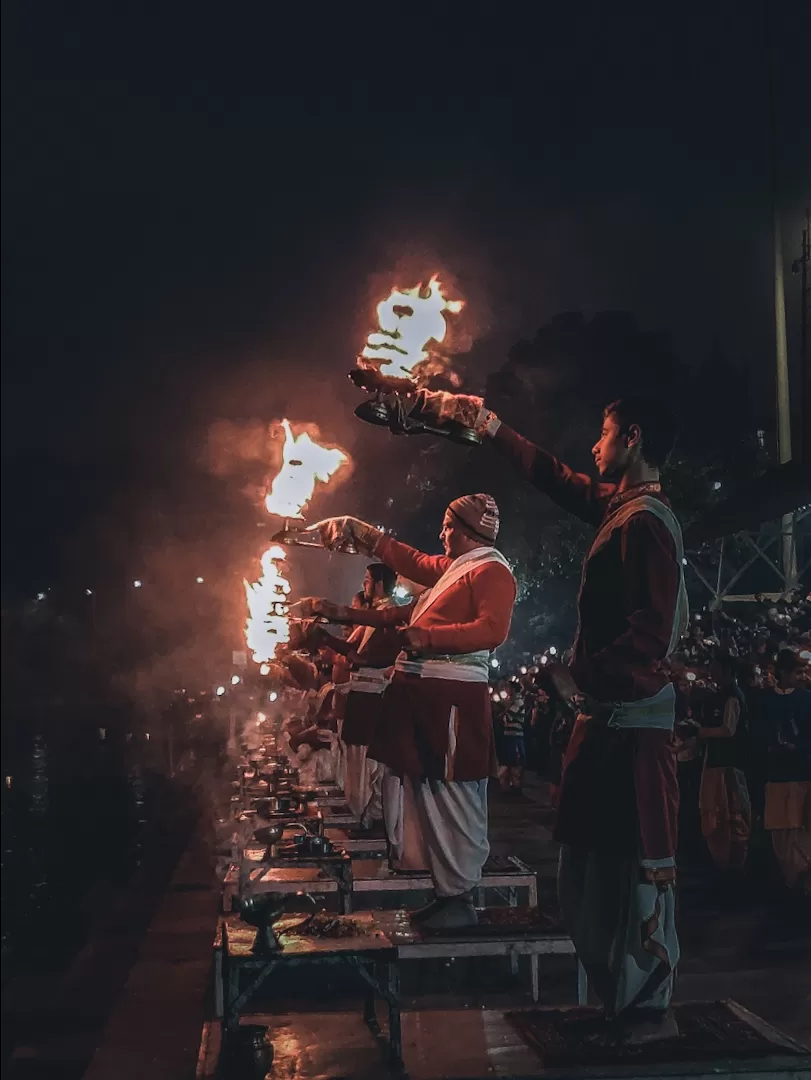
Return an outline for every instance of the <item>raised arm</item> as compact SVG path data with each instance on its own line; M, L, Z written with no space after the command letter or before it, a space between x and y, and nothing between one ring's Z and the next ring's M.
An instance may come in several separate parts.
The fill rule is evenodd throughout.
M453 560L445 556L434 556L423 553L383 533L377 543L373 553L384 563L400 575L420 585L431 586L435 584L451 564Z
M509 460L518 474L526 479L535 487L546 494L562 508L589 523L598 524L602 521L606 503L614 491L614 485L600 483L581 473L577 473L549 453L523 437L503 423L497 421L488 427L487 432L494 448Z
M583 474L576 473L549 453L518 434L487 409L482 398L473 395L453 394L443 391L423 391L420 405L424 412L435 417L440 423L451 421L473 429L508 459L519 474L569 512L592 524L599 524L602 520L606 504L616 488L613 484L602 484Z
M325 599L306 597L291 606L291 612L305 619L322 618L330 622L352 625L360 627L368 626L383 628L408 624L414 604L375 609L371 608L356 608L345 605L337 605Z

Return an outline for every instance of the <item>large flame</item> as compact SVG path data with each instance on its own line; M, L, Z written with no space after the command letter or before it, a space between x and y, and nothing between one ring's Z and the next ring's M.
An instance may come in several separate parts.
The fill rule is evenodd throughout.
M443 293L441 284L435 274L425 287L421 284L404 291L394 288L388 298L377 306L379 330L369 334L366 345L360 357L380 369L381 376L410 379L419 374L418 368L429 360L431 343L439 344L444 340L447 330L445 312L456 314L462 310L463 302L448 300Z
M262 575L256 583L244 581L249 614L246 625L246 642L256 663L265 664L274 657L278 646L289 641L289 595L291 588L285 574L286 551L280 546L276 545L269 548L261 557Z
M327 483L333 475L349 458L344 452L336 448L330 449L319 445L305 432L298 436L294 436L288 419L283 419L282 424L285 435L282 468L273 481L270 491L265 500L266 509L270 513L289 518L301 518L303 509L312 498L316 482Z

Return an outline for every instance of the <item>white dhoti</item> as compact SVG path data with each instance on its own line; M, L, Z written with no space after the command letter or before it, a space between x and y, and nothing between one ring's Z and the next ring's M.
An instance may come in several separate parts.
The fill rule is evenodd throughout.
M562 845L558 879L559 900L563 918L592 986L604 1005L608 1016L614 1016L629 1008L667 1010L672 995L675 970L679 959L679 946L675 925L675 892L672 884L662 888L643 880L639 859L598 853Z
M368 747L359 745L349 745L343 744L344 776L343 789L346 801L352 812L357 817L361 816L369 798L367 774L366 769L366 759Z
M369 792L369 797L361 816L364 824L382 820L383 814L382 789L385 766L367 755L365 765L367 773Z
M384 824L389 845L391 861L395 869L412 871L427 869L429 865L422 834L412 783L408 779L404 782L387 767L382 766L381 789L381 798Z
M383 765L368 757L368 747L364 745L345 745L343 753L344 759L344 780L343 789L349 806L355 816L365 820L378 820L382 817L381 794Z
M475 781L444 781L428 780L420 782L408 781L408 786L412 789L429 868L437 897L452 897L471 891L481 883L482 870L490 851L488 836L487 779Z

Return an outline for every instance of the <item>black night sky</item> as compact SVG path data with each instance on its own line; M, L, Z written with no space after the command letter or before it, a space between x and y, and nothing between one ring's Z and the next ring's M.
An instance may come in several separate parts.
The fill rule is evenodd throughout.
M111 4L11 3L3 6L3 590L9 600L51 584L112 580L130 574L141 524L174 535L242 512L243 496L213 488L200 462L208 429L218 419L306 418L352 449L362 437L350 412L355 400L345 377L378 300L401 267L444 268L466 300L474 343L467 384L476 390L513 343L561 311L631 310L643 326L670 332L680 359L690 365L719 347L770 413L773 379L768 64L763 5L726 1L665 6L641 2L508 5L264 5L245 8L163 5L151 10ZM798 253L802 211L810 189L807 69L808 5L770 3L780 195L788 263ZM788 277L790 332L796 346L797 291ZM227 543L212 559L228 565Z

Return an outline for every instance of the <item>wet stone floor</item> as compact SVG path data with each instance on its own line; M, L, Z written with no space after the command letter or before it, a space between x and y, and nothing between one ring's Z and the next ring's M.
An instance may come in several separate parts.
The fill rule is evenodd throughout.
M675 997L681 1001L733 999L785 1033L805 1043L811 1042L811 909L783 889L762 851L758 873L730 883L717 876L700 850L682 858L679 903L682 960ZM521 956L517 975L512 973L507 958L450 959L401 962L402 1026L406 1071L411 1080L485 1076L536 1076L539 1060L504 1014L512 1009L531 1008L529 960ZM256 998L244 1023L265 1025L275 1053L268 1075L273 1080L364 1080L387 1075L382 1040L377 1041L362 1019L362 996L352 973L338 967L317 975L300 968L273 982ZM551 836L551 815L542 786L528 785L522 798L492 793L490 831L493 855L515 855L538 872L540 897L553 895L557 850ZM540 957L540 1006L574 1005L576 998L575 964L571 956ZM217 1033L213 1031L207 1053L201 1053L200 1076L208 1075L216 1056ZM251 1071L232 1066L227 1075L248 1075ZM385 1030L385 1007L377 1006L381 1027Z

